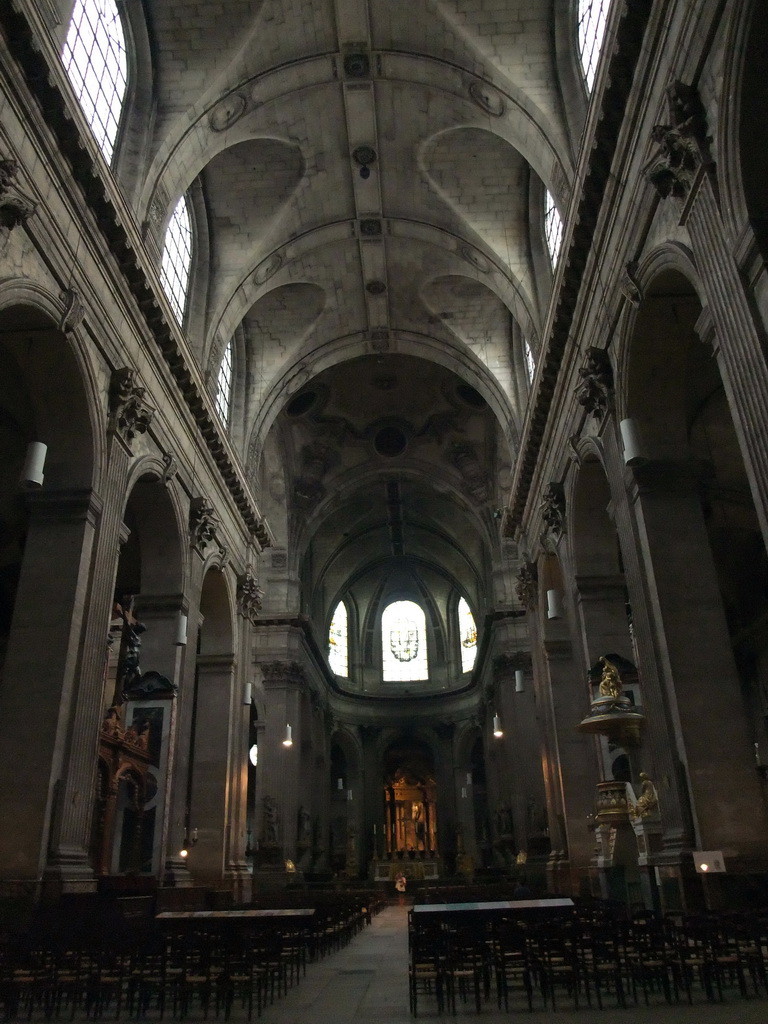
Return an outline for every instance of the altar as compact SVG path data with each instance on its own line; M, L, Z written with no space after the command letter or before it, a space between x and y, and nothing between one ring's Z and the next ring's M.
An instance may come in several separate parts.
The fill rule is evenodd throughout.
M371 875L375 882L394 881L397 876L402 873L409 881L432 881L440 879L441 865L439 858L410 860L409 858L391 860L381 860L375 859L372 863Z

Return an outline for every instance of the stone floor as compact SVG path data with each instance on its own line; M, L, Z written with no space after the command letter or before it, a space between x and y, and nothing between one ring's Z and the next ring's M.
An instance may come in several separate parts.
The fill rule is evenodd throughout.
M283 998L264 1011L260 1021L266 1024L411 1024L408 1005L407 968L407 908L393 906L386 909L343 950L309 966L306 977ZM556 1013L539 1009L529 1014L525 1002L512 1007L509 1015L497 1012L495 998L484 1005L480 1017L488 1024L515 1019L537 1024L544 1021L577 1019L579 1024L611 1024L615 1021L637 1024L764 1024L768 1021L768 999L743 1000L735 993L723 1003L709 1004L701 994L692 1007L686 1003L670 1007L662 999L649 1006L617 1008L608 999L603 1010L584 1008L577 1010L560 1003ZM457 1016L446 1015L445 1020L462 1024L479 1019L471 1003L464 1013L460 1002ZM432 1005L424 1001L423 1012L420 1004L418 1020L440 1020Z

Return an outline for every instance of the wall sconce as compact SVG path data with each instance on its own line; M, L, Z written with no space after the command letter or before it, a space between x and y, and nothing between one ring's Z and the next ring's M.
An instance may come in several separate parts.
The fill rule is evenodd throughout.
M353 798L353 792L351 788L347 790L347 799L350 803L351 802Z
M341 777L337 778L337 790L341 792L344 788L344 784L343 779L344 778Z
M563 612L562 597L560 591L556 589L549 589L547 592L547 616L550 620L563 618Z
M178 647L186 646L187 642L188 618L187 614L181 611L177 612L176 625L176 634L174 642L174 645Z
M620 430L625 464L629 466L636 466L644 464L649 460L643 446L637 422L634 418L626 418L620 422Z
M523 669L515 669L515 693L523 693L525 690L525 680L524 673Z
M47 452L47 445L37 441L28 443L24 464L20 478L20 483L24 486L30 488L37 488L42 486L44 479L44 469Z
M250 706L252 703L252 682L247 682L244 687L243 698L243 706Z
M501 738L503 735L503 731L500 717L497 713L493 718L493 736L496 738Z
M284 740L282 741L282 745L287 748L293 746L292 733L292 729L290 724L286 724L286 732Z
M466 776L466 783L467 787L472 785L472 773L467 771Z

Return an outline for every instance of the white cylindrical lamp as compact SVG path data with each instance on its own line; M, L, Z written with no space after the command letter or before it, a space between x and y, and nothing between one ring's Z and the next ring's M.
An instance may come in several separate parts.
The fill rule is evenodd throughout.
M252 703L252 682L246 682L244 686L243 697L243 706L250 706Z
M523 669L515 669L515 693L523 693L525 690L525 684L524 673Z
M633 418L625 418L620 423L620 431L622 440L624 460L626 465L631 466L641 465L649 460L643 446L637 420Z
M174 644L179 647L186 646L187 642L188 618L187 614L182 611L177 612L176 625L176 634Z
M44 470L47 452L47 445L41 442L33 441L28 444L26 451L25 460L20 479L21 485L31 488L37 488L42 486L44 479Z
M292 733L292 729L290 724L286 724L286 732L284 740L282 741L282 745L287 748L293 746Z
M501 738L503 735L503 731L499 714L495 714L493 718L493 736L496 738Z
M547 592L547 615L548 619L559 619L563 617L563 612L562 595L558 589L549 589Z

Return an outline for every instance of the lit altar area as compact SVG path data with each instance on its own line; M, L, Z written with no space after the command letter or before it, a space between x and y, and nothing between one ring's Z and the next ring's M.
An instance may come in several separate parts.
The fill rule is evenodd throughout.
M419 778L410 773L401 771L385 787L385 820L379 837L379 828L375 826L373 876L378 881L393 879L401 872L409 879L419 880L439 878L440 864L437 840L437 816L436 783L433 777Z

